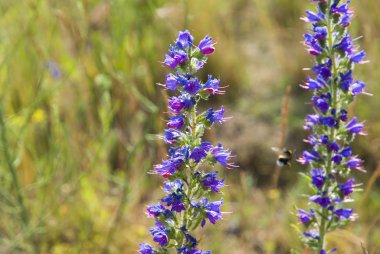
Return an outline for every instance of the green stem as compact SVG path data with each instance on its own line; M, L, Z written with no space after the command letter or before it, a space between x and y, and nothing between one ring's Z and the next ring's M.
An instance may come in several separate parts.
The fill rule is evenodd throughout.
M8 140L7 135L6 125L4 119L4 114L2 110L3 109L2 104L3 104L1 99L0 106L0 140L4 158L11 176L13 186L15 190L16 200L18 204L20 210L21 225L23 229L26 233L27 238L33 242L32 246L33 246L34 253L38 254L39 250L38 243L32 239L31 239L28 231L29 223L30 223L28 210L25 205L25 201L23 193L19 180L16 167L14 166L11 154L10 153Z
M2 107L0 107L0 121L1 139L3 154L7 166L12 178L12 182L16 192L16 198L19 206L21 210L21 215L20 215L23 228L25 229L28 227L29 221L29 216L26 208L24 202L24 198L22 190L20 186L19 180L15 166L14 166L8 146L8 142L5 123L4 120L4 115L2 111Z
M337 89L337 85L334 78L338 75L336 63L335 58L333 35L333 19L330 13L331 0L328 0L328 18L327 22L328 36L328 41L329 53L332 63L332 70L331 85L330 90L332 102L332 108L338 112L338 107L337 103L339 95ZM329 211L328 209L322 207L320 211L322 215L321 218L319 230L320 240L318 250L317 254L319 254L321 250L325 248L325 236L329 229L330 224L327 220ZM332 151L328 151L326 170L327 177L331 173L333 169L332 156ZM336 140L336 133L335 128L330 128L329 138L329 142ZM331 181L327 180L325 185L323 191L327 191L330 187Z
M188 29L189 17L189 1L187 0L183 0L184 12L184 22L183 20L184 24L184 30Z

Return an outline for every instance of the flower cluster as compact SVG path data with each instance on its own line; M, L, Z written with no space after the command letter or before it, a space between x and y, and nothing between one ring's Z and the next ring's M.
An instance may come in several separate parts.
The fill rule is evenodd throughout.
M308 77L306 82L302 87L313 92L312 101L316 114L307 115L304 129L313 131L306 141L313 147L309 150L304 152L299 160L302 164L309 165L311 171L307 177L310 181L313 193L309 198L312 207L307 211L299 209L298 216L300 223L306 227L302 237L308 247L315 250L317 254L332 253L336 249L326 250L324 238L326 233L356 218L352 209L344 204L352 200L350 196L358 187L354 178L350 177L350 172L354 170L364 171L361 165L363 161L353 154L350 144L356 135L364 135L363 124L355 117L349 118L346 107L360 94L366 94L364 82L355 80L353 76L354 65L364 63L365 52L354 46L354 38L347 32L354 12L349 8L350 0L313 0L317 6L317 12L306 11L306 16L301 19L312 24L311 32L304 35L307 50L315 59L316 65L311 69L314 77Z
M226 120L223 107L217 110L211 108L202 113L198 113L197 106L201 100L206 100L212 95L225 93L220 85L220 80L209 75L206 82L202 82L195 76L196 72L204 66L208 56L214 52L214 43L211 37L207 36L195 46L193 37L187 30L180 33L174 44L169 47L169 52L165 57L164 64L171 68L172 72L166 76L166 83L162 85L174 95L167 101L170 115L167 121L167 128L164 132L163 140L170 146L167 158L160 164L154 166L153 173L161 175L165 180L163 190L167 195L157 204L148 206L147 215L155 219L155 227L150 229L154 241L158 244L157 249L146 243L140 245L140 254L153 254L168 253L169 249L174 249L177 253L186 254L201 254L212 253L208 251L202 251L198 249L198 241L191 233L199 226L203 227L208 221L213 224L222 219L221 206L224 200L210 201L211 193L221 193L220 189L224 187L224 179L218 179L217 172L203 172L202 165L212 166L217 163L229 169L236 166L230 162L231 156L230 151L224 149L221 144L215 146L202 140L204 131L212 126L214 122L222 123Z

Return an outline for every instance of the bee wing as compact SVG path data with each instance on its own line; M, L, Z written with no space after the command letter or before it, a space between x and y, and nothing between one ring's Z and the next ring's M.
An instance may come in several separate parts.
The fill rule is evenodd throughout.
M271 150L278 154L281 153L281 149L277 147L271 147Z

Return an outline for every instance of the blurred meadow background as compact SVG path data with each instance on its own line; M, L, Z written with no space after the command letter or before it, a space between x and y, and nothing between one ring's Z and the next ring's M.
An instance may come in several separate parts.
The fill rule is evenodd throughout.
M167 94L156 83L163 82L167 70L161 64L170 43L176 38L178 30L189 28L198 41L207 33L217 41L216 50L202 74L205 79L208 72L221 79L223 85L228 85L226 94L209 102L214 105L225 105L230 121L208 133L209 139L232 149L240 169L223 172L227 183L224 211L231 211L219 225L207 227L201 234L201 246L216 253L290 254L290 248L303 249L291 224L297 224L293 208L306 202L301 193L308 191L306 183L298 173L307 170L294 161L290 167L276 168L276 156L270 147L277 146L294 149L296 158L305 146L301 141L309 134L302 129L305 114L313 111L308 102L310 95L298 86L305 80L308 73L301 68L312 66L312 58L308 56L301 43L306 26L299 18L311 4L305 0L94 0L0 0L0 253L47 253L51 254L86 253L135 253L141 241L150 241L149 228L154 222L145 216L145 205L158 200L162 194L160 176L147 174L166 154L166 146L156 135L163 133ZM361 217L343 230L328 235L328 241L339 248L339 253L362 253L361 242L371 254L380 254L380 101L377 96L380 92L380 0L352 0L356 16L350 31L356 36L365 36L358 42L367 52L371 64L356 66L357 79L366 81L372 97L360 96L350 111L366 121L368 136L358 137L353 150L364 158L367 174L355 174L363 182L364 192L355 194L354 208Z

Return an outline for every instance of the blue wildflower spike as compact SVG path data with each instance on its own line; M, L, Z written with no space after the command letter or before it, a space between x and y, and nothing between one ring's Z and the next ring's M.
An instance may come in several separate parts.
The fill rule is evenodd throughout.
M312 102L316 114L306 116L305 129L313 132L306 141L313 147L303 152L299 162L310 167L310 186L313 190L309 199L312 213L298 208L298 217L301 224L303 224L304 232L301 237L307 247L314 250L316 254L333 253L336 249L329 250L325 249L325 235L330 231L341 226L355 218L352 208L347 208L345 204L358 185L354 185L355 179L348 176L352 170L364 171L361 165L362 161L352 151L350 144L356 135L365 135L364 124L356 117L348 118L347 109L349 104L357 96L364 94L368 95L365 83L354 79L353 74L354 65L366 63L366 53L354 45L354 41L348 31L353 15L349 0L312 0L317 6L317 12L306 11L306 16L301 19L312 25L312 33L304 34L304 43L308 52L315 57L315 66L311 68L315 76L308 76L306 82L301 87L313 93Z
M220 85L220 80L208 75L207 81L203 82L195 76L196 72L203 67L207 60L207 56L215 51L215 43L210 36L206 36L198 45L194 44L194 39L190 32L187 30L179 33L174 45L170 46L163 63L173 70L166 76L165 89L172 94L168 101L169 115L162 139L169 145L168 156L161 163L154 166L152 173L160 175L165 179L163 190L166 194L158 204L154 204L147 207L147 215L156 221L155 227L150 229L156 248L146 243L140 244L139 254L159 254L176 252L182 254L211 254L211 251L201 251L198 246L199 240L193 235L195 229L199 226L203 227L208 222L215 224L222 219L221 207L223 203L223 199L216 201L209 200L213 193L221 194L221 188L225 188L224 179L218 179L218 171L204 172L201 166L205 164L211 166L218 164L226 168L237 167L231 160L231 152L224 149L221 144L213 145L202 140L204 130L211 127L216 122L222 124L228 119L224 117L225 110L223 106L217 110L210 108L198 114L197 106L203 100L208 100L211 96L225 94Z

